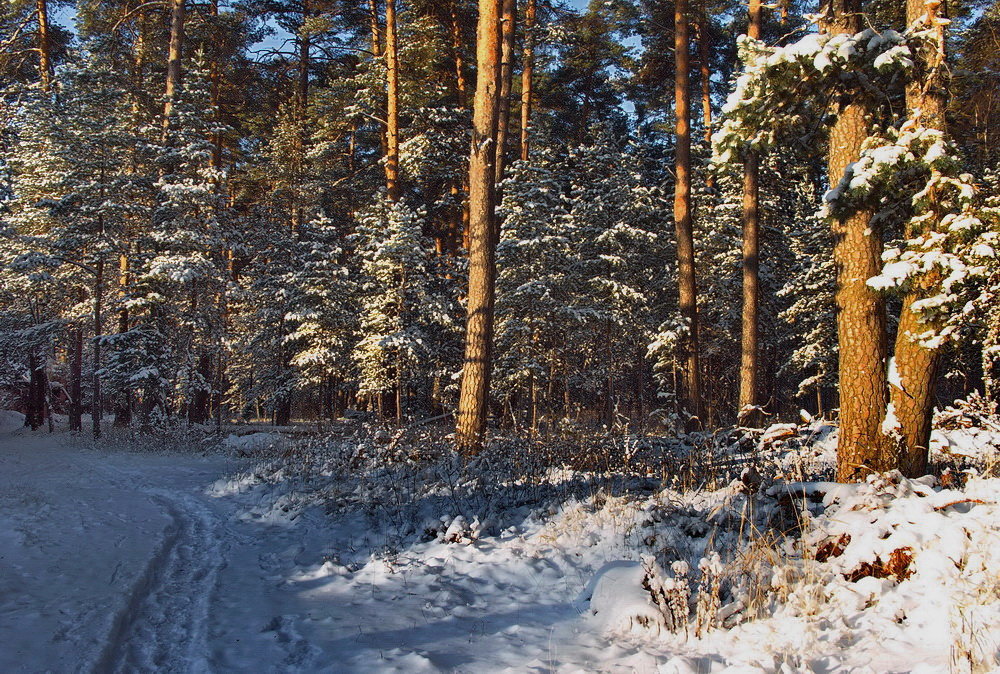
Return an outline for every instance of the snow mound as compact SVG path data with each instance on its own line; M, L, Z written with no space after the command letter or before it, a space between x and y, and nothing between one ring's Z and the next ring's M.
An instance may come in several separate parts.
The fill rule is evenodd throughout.
M25 417L22 413L10 410L0 410L0 433L6 433L15 431L23 427L25 422Z
M283 438L280 434L267 432L256 432L245 435L230 434L223 442L222 445L228 449L246 452L253 452L280 446Z
M645 587L646 571L641 563L623 560L610 562L598 571L593 581L590 599L590 611L599 630L611 634L649 631L657 634L667 627L663 614L653 602L650 593Z

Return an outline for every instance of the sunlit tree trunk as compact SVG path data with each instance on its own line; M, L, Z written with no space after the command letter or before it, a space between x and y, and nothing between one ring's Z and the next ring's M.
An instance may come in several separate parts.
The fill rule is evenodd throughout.
M485 433L488 408L493 335L495 284L496 271L495 264L495 148L499 102L500 26L501 0L480 0L477 34L477 80L473 114L473 128L470 155L469 190L469 284L464 362L457 416L456 442L463 451L473 453L481 449Z
M867 284L867 280L880 273L882 244L880 234L871 228L872 212L860 211L845 218L832 220L837 281L835 296L838 313L840 420L837 479L846 482L862 480L866 474L891 468L895 463L881 429L887 405L886 367L887 342L884 300ZM848 165L857 160L869 130L864 105L843 99L838 104L836 120L830 132L828 163L829 180L832 185L839 183ZM863 28L860 0L828 0L823 29L832 34L854 34Z
M500 96L496 153L496 180L499 184L504 177L507 143L509 133L512 83L517 3L517 0L502 0L501 34L502 38L500 76Z
M890 386L890 402L900 426L899 433L901 470L907 475L915 477L926 474L934 403L935 384L939 368L939 349L930 349L920 345L915 338L926 331L942 328L939 322L923 322L913 308L915 303L932 294L931 287L940 279L937 273L915 279L914 288L904 296L895 345L895 365L900 386ZM934 30L934 45L922 51L920 61L923 77L909 85L906 91L906 100L909 116L924 126L946 132L947 90L945 80L945 26L938 24L940 4L923 0L907 0L907 22L910 27L920 22ZM916 236L921 232L910 230L908 236Z
M49 24L47 12L47 0L37 0L36 5L36 10L38 27L37 38L37 47L39 54L39 71L40 81L44 90L48 91L50 87L52 73L50 40L49 35Z
M210 66L210 98L213 111L213 117L218 127L222 127L221 108L221 89L222 75L219 56L217 52L211 59ZM212 133L212 153L210 159L210 166L217 169L222 167L223 141L221 132L217 130ZM219 5L217 0L212 0L210 4L210 13L214 23L218 19Z
M377 0L368 0L371 39L371 49L374 61L380 61L383 57L382 40L381 35L382 31L380 23ZM378 121L378 135L381 153L381 157L386 157L388 152L385 126L382 121Z
M400 199L399 171L399 73L396 8L396 0L386 0L386 53L387 113L386 135L387 139L387 149L385 166L386 184L388 196L394 202Z
M749 425L758 425L761 417L751 409L758 405L759 367L759 349L758 340L759 320L758 316L759 294L759 157L756 151L749 151L744 161L743 206L743 240L742 244L743 290L740 382L738 415ZM749 12L748 37L760 40L761 28L761 0L749 0Z
M185 0L170 0L171 17L168 52L163 124L164 138L169 128L169 121L176 95L180 88L182 73L182 62L185 31Z
M697 290L695 274L692 218L691 175L691 153L689 45L688 8L687 0L675 0L675 107L676 123L674 219L677 243L679 300L680 310L688 329L681 345L685 362L684 379L685 410L693 417L701 419L701 390L698 333Z
M711 74L710 63L711 41L709 30L710 25L708 15L707 0L703 0L701 13L697 27L697 38L699 54L699 67L702 115L703 137L707 146L711 147L711 138L713 130L713 124L711 100ZM705 177L707 189L712 190L715 186L715 176L710 170Z
M129 280L129 261L128 254L119 254L119 274L118 281L121 303L118 313L118 323L117 330L120 335L130 331L130 317L128 308L124 301L128 292ZM126 385L125 390L119 391L115 403L115 410L114 427L126 427L130 425L132 413L132 391Z
M453 0L450 6L450 26L452 54L455 74L456 100L459 107L464 108L468 106L467 93L467 84L463 54L464 41L463 41L457 0Z
M534 30L536 18L536 0L528 0L525 15L524 43L522 55L521 94L521 101L520 158L525 161L529 159L530 145L529 137L532 105L534 58Z

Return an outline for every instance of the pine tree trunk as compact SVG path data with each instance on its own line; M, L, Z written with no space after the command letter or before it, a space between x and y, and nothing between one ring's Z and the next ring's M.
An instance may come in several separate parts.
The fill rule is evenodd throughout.
M212 362L209 353L202 352L198 358L197 372L199 381L199 386L193 394L188 407L188 424L201 424L206 422L209 417L210 391L204 388L205 384L212 381Z
M306 25L310 16L310 9L309 0L302 0L302 24L300 28L301 34L298 39L298 59L297 72L296 95L300 123L305 120L308 106L310 58L311 40L306 29Z
M171 114L175 97L180 88L182 72L182 64L185 22L185 0L170 0L171 18L168 52L163 125L164 139L169 128Z
M713 123L711 101L710 49L711 45L708 33L708 16L703 14L698 29L699 62L703 131L703 136L706 144L710 145L713 131ZM711 188L714 183L714 177L710 174L706 179Z
M25 426L34 431L40 427L44 421L44 398L40 360L34 348L28 353L29 386L26 404Z
M464 61L462 52L463 44L457 1L453 0L450 9L450 23L453 57L455 74L456 102L460 108L466 108L468 104L467 95L467 86Z
M41 385L40 390L41 398L39 406L43 413L43 420L47 422L47 428L50 433L54 432L54 422L52 414L51 393L51 389L46 369L44 366L45 360L43 360L43 367L40 374Z
M213 111L212 117L217 126L221 128L222 124L220 101L220 95L222 75L217 52L210 61L210 99ZM217 169L222 167L223 145L222 133L217 130L212 132L212 153L210 159L210 166ZM210 13L213 20L217 20L219 14L218 9L218 0L213 0L210 4Z
M291 414L291 399L282 399L276 406L274 413L274 426L287 426L290 424Z
M125 296L127 295L129 282L129 259L127 254L120 254L119 259L119 290L122 301L122 305L118 313L118 334L122 335L128 332L130 320L128 307L124 303ZM127 427L131 424L132 410L132 390L126 385L123 390L118 392L115 409L114 427L119 428Z
M381 27L379 19L378 4L377 0L368 0L371 38L371 49L374 61L378 61L382 59L383 55L381 33ZM387 139L384 126L381 122L378 122L378 130L379 143L382 157L386 157L388 153Z
M43 90L48 91L50 87L52 74L51 55L51 51L49 35L49 24L47 12L47 0L36 0L36 8L38 28L37 39L37 47L39 54L39 72L40 80Z
M682 349L685 361L684 382L685 411L698 420L695 426L700 425L701 409L701 389L698 335L697 290L695 274L693 233L691 209L691 158L690 95L688 9L687 0L676 0L675 5L675 106L676 124L674 217L677 243L679 300L681 314L687 325L688 331L683 340Z
M102 357L103 317L104 271L104 261L101 257L96 264L96 271L93 302L94 306L93 312L94 332L91 415L93 437L98 440L101 436L101 424L103 411L100 370Z
M470 220L469 283L464 365L457 415L456 440L460 448L467 453L475 453L481 449L486 429L491 373L496 269L495 264L495 149L499 101L500 23L500 0L479 0L479 15L477 31L477 80L473 116L473 130L470 154L469 183Z
M82 372L83 350L83 330L81 326L77 325L72 332L70 372L69 429L75 432L82 431Z
M139 11L136 21L136 37L133 47L131 109L136 133L143 122L142 115L142 93L145 89L145 59L147 20L146 11Z
M739 405L738 414L743 423L750 426L760 426L760 415L750 409L758 405L759 367L759 347L758 342L759 320L758 316L759 294L759 158L756 152L749 151L744 161L743 206L743 241L742 246L743 288L741 354ZM748 36L753 39L760 39L761 25L761 0L749 0L749 13Z
M744 161L743 206L743 236L742 253L743 287L740 383L738 411L742 423L752 426L760 425L760 416L753 408L758 405L759 351L758 339L759 331L758 315L759 297L759 214L758 206L759 194L758 172L759 160L757 153L750 151Z
M862 481L869 472L891 469L895 463L881 428L887 405L886 364L887 344L884 299L867 285L867 280L880 273L882 244L879 234L871 229L871 212L861 211L846 218L832 221L837 282L835 297L838 313L840 420L837 479L842 482ZM838 185L848 165L857 160L869 130L864 106L842 100L829 140L828 172L831 185ZM824 30L833 34L854 34L862 29L861 0L830 0Z
M509 132L512 83L516 20L517 0L502 0L501 35L502 39L500 75L500 96L496 151L496 183L500 183L504 177L507 144ZM501 200L498 195L497 201Z
M528 0L525 15L524 43L522 57L521 90L521 103L520 158L524 161L528 161L530 149L530 141L529 137L532 103L534 57L534 30L536 18L536 0Z
M456 99L460 108L468 108L468 88L462 49L464 45L459 14L458 0L452 0L450 11L451 33L455 75ZM457 254L459 250L470 251L470 232L469 173L462 176L461 184L453 187L459 206L455 214L452 236L454 250Z
M900 468L905 475L916 477L926 474L927 468L936 380L939 368L939 349L929 349L920 345L914 338L922 333L942 327L938 321L923 322L913 308L914 304L932 294L931 288L940 280L939 274L933 272L926 277L915 279L914 289L904 296L895 345L895 364L901 386L890 386L890 402L900 425ZM943 25L937 25L939 6L920 0L907 0L907 24L911 27L926 16L935 32L935 46L920 54L924 77L909 85L906 91L906 104L911 118L918 118L920 125L946 132L947 88L945 82L945 38ZM919 231L907 231L909 238L919 235Z
M711 45L709 33L709 24L707 0L703 0L703 5L697 28L702 115L703 137L707 146L711 148L711 140L713 129L711 98L711 86L710 55ZM715 190L715 176L712 171L708 171L705 180L707 190Z
M402 366L397 365L396 371L395 394L395 414L397 425L402 425L404 414L404 379Z
M399 93L396 0L385 0L386 16L386 47L387 107L387 149L385 169L387 191L390 201L397 202L400 197L399 172Z

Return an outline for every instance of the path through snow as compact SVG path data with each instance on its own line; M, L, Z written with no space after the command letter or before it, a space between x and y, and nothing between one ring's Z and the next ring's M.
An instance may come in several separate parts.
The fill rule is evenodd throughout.
M379 540L366 540L361 519L336 522L316 509L288 521L256 521L251 516L253 494L226 494L209 487L241 466L224 457L94 450L87 442L62 434L33 434L19 430L0 437L0 671L200 672L215 671L297 672L328 671L550 671L625 654L595 635L580 641L579 609L573 601L587 580L569 558L536 559L513 546L427 544L388 563L368 558L366 544L377 549ZM366 563L349 568L333 561L350 554Z
M333 518L320 507L296 508L287 499L296 495L239 470L245 465L219 456L97 451L66 435L31 434L21 430L0 434L0 672L545 672L821 672L946 671L953 634L939 627L949 614L938 605L906 611L912 618L900 622L892 606L919 606L929 584L893 594L889 580L834 586L844 591L821 622L789 605L782 614L696 639L688 634L607 633L581 595L599 568L636 557L647 537L696 552L709 533L703 517L721 507L726 491L692 495L701 505L689 512L679 500L671 519L658 525L665 503L612 497L574 501L516 522L498 535L456 544L431 536L396 547L389 533L393 526L350 511ZM987 553L1000 538L992 497L943 494L941 498L976 504L975 517L962 518L969 508L935 514L946 534L962 525L973 527L986 568L996 568ZM974 615L976 640L1000 655L1000 601L981 599ZM885 605L868 611L871 582L881 583ZM962 587L972 593L994 592L997 586L972 578Z

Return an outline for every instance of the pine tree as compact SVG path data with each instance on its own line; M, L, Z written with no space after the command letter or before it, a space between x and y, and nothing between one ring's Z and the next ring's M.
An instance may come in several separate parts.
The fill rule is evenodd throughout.
M384 412L383 395L394 393L394 415L400 422L406 413L407 392L416 384L427 386L434 376L434 361L443 346L438 338L441 329L451 326L454 314L446 298L438 294L434 286L434 265L429 243L423 236L421 218L405 204L383 197L358 216L357 250L362 260L363 280L359 289L362 309L359 328L361 338L353 349L359 372L359 395L375 401L380 412Z

